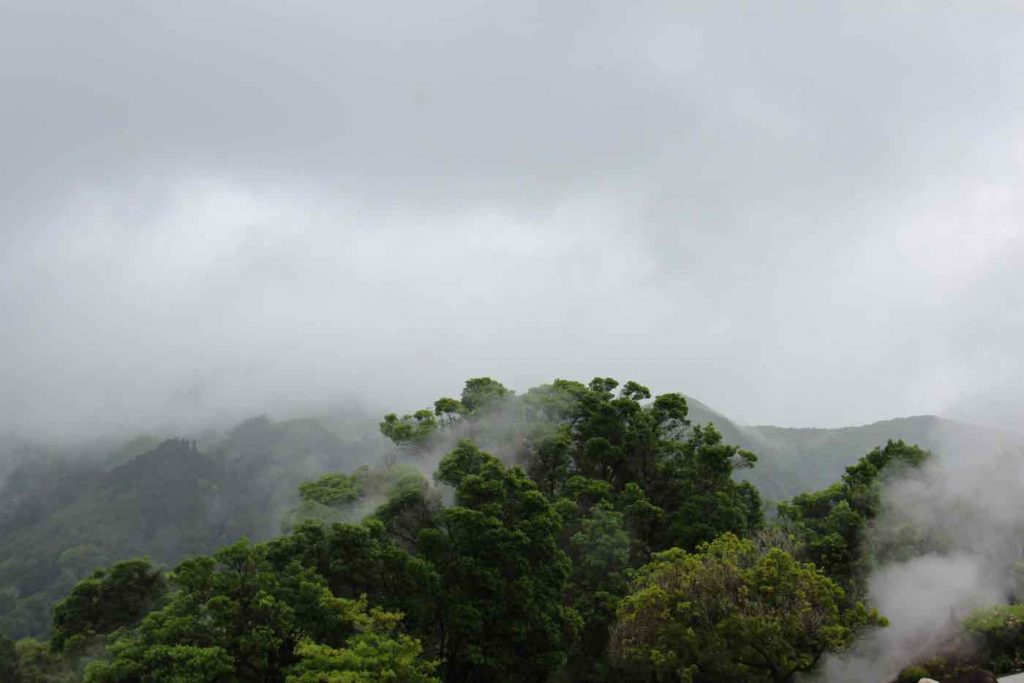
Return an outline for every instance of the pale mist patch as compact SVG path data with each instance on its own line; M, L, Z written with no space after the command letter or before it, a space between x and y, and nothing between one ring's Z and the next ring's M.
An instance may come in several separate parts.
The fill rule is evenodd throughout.
M983 561L977 556L962 554L947 556L930 554L925 556L883 567L872 576L869 592L870 600L890 619L890 627L872 632L856 644L845 656L828 658L821 670L825 681L839 683L861 683L893 680L900 670L917 658L934 650L958 632L960 619L972 609L1003 600L1003 592L988 581Z
M962 620L978 607L1007 603L1015 589L1011 567L1022 555L1024 528L1024 451L1009 448L1005 443L944 439L944 447L921 469L889 482L883 493L883 511L870 533L869 543L884 560L869 579L869 601L890 620L890 626L867 635L846 654L828 659L821 670L826 681L888 681L910 663L956 646Z

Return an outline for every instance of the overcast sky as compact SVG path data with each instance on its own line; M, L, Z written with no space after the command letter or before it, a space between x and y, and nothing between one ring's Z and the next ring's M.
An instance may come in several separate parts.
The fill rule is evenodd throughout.
M923 412L1008 422L1024 414L1024 12L1018 2L567 2L107 1L0 0L0 429L49 434L143 427L166 417L294 411L356 396L375 409L407 410L457 391L468 376L491 375L520 390L556 377L637 379L658 391L684 391L742 422L831 427Z

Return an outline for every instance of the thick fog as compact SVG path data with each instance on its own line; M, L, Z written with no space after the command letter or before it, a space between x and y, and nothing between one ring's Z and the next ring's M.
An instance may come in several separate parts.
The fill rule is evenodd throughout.
M357 400L371 409L411 409L458 389L467 376L490 375L517 389L562 377L617 376L692 395L742 422L829 426L930 412L1005 426L1020 417L1024 337L1024 13L1016 3L643 2L630 4L513 2L82 2L0 0L0 405L0 431L47 435L136 430L152 424L303 410Z

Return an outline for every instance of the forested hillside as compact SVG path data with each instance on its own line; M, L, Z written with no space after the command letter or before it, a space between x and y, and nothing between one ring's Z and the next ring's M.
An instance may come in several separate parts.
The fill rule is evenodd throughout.
M874 567L906 549L872 545L868 534L881 509L881 486L888 477L913 471L929 459L929 451L893 438L901 433L936 434L934 418L916 418L842 430L795 430L739 426L675 392L654 396L641 384L597 378L587 384L558 380L517 395L492 378L469 379L458 398L440 397L432 407L379 421L380 439L353 429L343 436L315 421L247 420L219 438L136 441L103 457L27 457L8 475L0 501L0 680L17 681L431 681L788 681L887 622L867 601L866 581ZM837 475L777 506L765 503L754 481L776 494L822 479L818 466Z
M143 554L159 564L170 566L187 556L208 553L243 536L261 541L280 532L282 513L297 501L298 484L332 469L347 470L382 457L382 440L364 433L362 427L343 437L313 421L300 420L276 423L258 417L239 424L223 437L207 439L203 446L192 440L176 438L160 442L146 437L106 454L21 452L20 463L0 487L0 631L15 637L47 633L52 606L77 582L98 567Z
M741 425L691 397L687 397L692 421L699 424L713 423L727 441L756 452L759 457L758 467L741 473L740 477L753 482L768 500L783 500L805 491L823 488L838 479L847 467L872 448L889 440L902 440L936 452L953 449L984 451L1018 448L1024 445L1024 436L1017 434L927 415L886 420L865 425L835 428L791 428L766 425Z

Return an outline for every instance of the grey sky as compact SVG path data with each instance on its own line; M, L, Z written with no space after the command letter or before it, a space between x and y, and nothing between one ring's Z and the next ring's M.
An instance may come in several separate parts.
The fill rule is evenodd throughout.
M400 2L0 2L0 379L0 428L55 432L133 428L166 418L296 409L355 396L378 408L410 409L458 389L465 377L487 373L520 390L551 378L611 375L691 394L743 422L829 426L927 412L1011 421L1024 411L1024 10L1012 2Z

